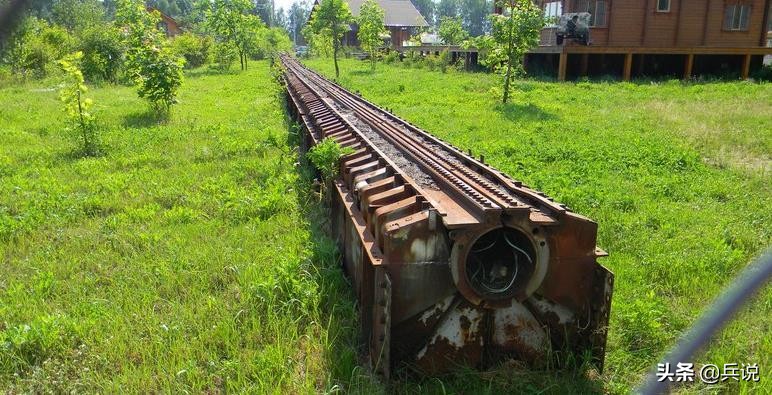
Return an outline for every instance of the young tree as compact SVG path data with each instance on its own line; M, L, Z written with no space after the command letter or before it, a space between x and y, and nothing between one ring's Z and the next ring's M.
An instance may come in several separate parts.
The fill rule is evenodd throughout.
M140 97L148 99L153 107L164 115L168 114L171 105L176 103L176 94L183 81L182 69L184 64L184 59L173 54L166 44L166 38L156 27L161 18L158 12L149 13L146 9L144 3L139 0L119 0L117 6L116 21L123 29L127 48L126 55L128 71L138 88L138 93Z
M387 33L384 27L384 10L377 4L375 0L366 0L361 7L359 16L357 21L360 29L357 33L357 37L363 49L370 55L371 65L371 69L375 71L376 59L376 52L383 42L381 35Z
M438 33L440 37L446 45L457 45L468 38L468 33L464 30L461 19L460 17L450 18L452 17L442 17L439 28Z
M534 4L532 0L497 0L504 13L498 15L491 15L492 32L491 36L486 36L478 42L478 46L487 50L486 55L481 59L482 63L492 67L504 75L503 90L503 104L508 102L511 82L514 74L523 72L522 63L523 58L527 52L538 44L540 32L545 24L545 18L541 9Z
M312 18L310 22L310 26L313 32L317 34L321 34L331 40L336 77L339 77L339 69L337 57L343 35L350 29L349 24L353 21L353 17L347 3L342 0L322 0L312 13Z
M69 130L80 142L80 153L85 156L95 156L98 152L98 142L96 132L96 126L95 117L88 111L92 105L92 101L83 96L87 91L83 76L78 66L83 56L83 52L77 52L66 57L58 62L64 73L65 81L59 92L60 101L64 104L65 111L68 117Z
M248 55L257 41L258 33L265 27L257 16L250 14L253 6L250 0L214 0L208 4L205 14L205 24L210 32L214 34L218 41L227 42L236 47L239 55L242 70L247 68Z

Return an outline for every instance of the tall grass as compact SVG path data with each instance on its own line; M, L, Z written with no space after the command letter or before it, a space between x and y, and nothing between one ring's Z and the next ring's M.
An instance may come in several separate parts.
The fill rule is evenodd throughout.
M278 86L270 76L267 62L260 62L245 73L213 76L196 70L189 74L171 119L160 123L129 88L113 86L92 90L103 127L104 156L80 159L70 155L73 148L63 133L64 121L54 90L47 86L26 85L0 89L0 288L0 389L12 392L315 392L347 387L357 364L354 304L349 287L341 275L334 246L318 233L318 206L310 191L311 183L289 137Z

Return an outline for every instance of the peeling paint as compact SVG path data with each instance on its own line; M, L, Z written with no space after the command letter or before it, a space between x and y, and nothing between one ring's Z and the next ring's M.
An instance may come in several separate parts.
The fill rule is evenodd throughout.
M540 298L533 297L529 299L530 303L543 314L554 313L558 317L557 324L566 324L575 321L574 313L566 307Z
M420 322L426 325L428 320L445 312L455 298L455 295L450 295L434 306L434 307L427 310L423 313L419 319Z
M507 308L494 310L494 320L493 343L508 350L517 351L534 359L545 355L548 348L549 341L548 337L535 317L526 307L515 301Z

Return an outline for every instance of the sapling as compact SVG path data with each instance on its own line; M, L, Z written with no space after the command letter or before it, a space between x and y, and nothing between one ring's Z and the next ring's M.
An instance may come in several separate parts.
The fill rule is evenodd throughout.
M59 92L59 97L64 106L65 111L68 117L68 130L73 131L80 143L80 151L85 156L93 156L98 154L98 144L96 122L94 115L88 111L93 105L93 100L83 97L87 90L79 64L83 57L83 52L77 52L67 56L58 62L65 75L65 81Z

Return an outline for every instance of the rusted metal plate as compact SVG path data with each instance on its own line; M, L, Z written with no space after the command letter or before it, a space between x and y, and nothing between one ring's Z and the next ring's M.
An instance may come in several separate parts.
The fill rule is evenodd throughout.
M602 370L614 275L596 262L598 257L608 255L596 246L597 224L450 145L312 72L291 58L283 56L290 114L301 123L309 147L327 136L356 151L340 160L341 177L332 184L333 233L343 252L345 269L355 286L359 304L361 325L373 369L388 377L395 367L406 366L430 374L439 374L463 365L485 368L505 359L517 359L537 368L559 364L564 354L592 355L593 361Z

